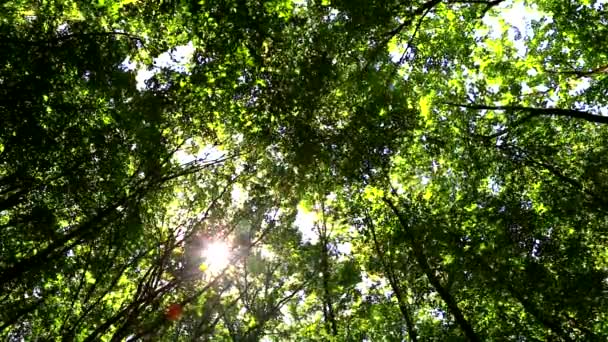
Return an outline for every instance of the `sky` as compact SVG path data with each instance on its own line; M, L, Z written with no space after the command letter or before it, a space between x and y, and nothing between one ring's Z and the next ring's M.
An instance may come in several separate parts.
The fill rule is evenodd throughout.
M137 70L136 82L137 81L137 89L142 90L146 88L145 81L149 79L163 67L176 71L183 72L187 72L187 68L193 55L195 49L191 41L186 45L177 46L172 52L170 51L164 52L154 59L154 67L150 70L143 68L138 68L138 66L128 58L122 63L122 67L128 70Z

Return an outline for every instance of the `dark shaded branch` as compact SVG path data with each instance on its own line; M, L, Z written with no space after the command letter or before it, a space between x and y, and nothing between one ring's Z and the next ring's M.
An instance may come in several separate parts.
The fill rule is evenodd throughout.
M477 257L476 261L481 267L484 272L488 275L487 278L490 279L494 278L497 279L492 281L496 287L505 289L510 293L512 297L516 299L526 312L530 314L531 316L545 327L557 334L566 341L572 341L572 340L556 320L545 312L545 310L540 309L527 297L529 296L523 294L513 286L513 281L505 277L503 272L493 270L483 258Z
M506 0L494 0L490 1L480 0L450 0L449 3L471 4L475 4L486 5L482 12L478 17L479 19L483 18L488 11L492 8L499 5L501 3L505 1Z
M6 42L16 44L39 46L58 43L69 40L75 38L105 37L117 36L121 36L126 37L131 40L136 41L143 47L145 47L144 41L139 37L125 32L111 31L105 32L74 33L66 34L57 36L51 39L45 39L32 41L30 40L24 40L8 38L0 38L0 42Z
M143 47L144 43L140 37L125 32L113 31L108 31L106 32L98 32L80 33L76 33L64 35L57 37L57 41L65 40L73 38L87 38L95 36L123 36L128 38L132 40L138 41Z
M481 135L473 133L472 134L477 137L488 140L496 138L505 134L529 121L538 115L530 114L529 114L515 121L506 128L499 131L495 133L488 135Z
M146 256L146 255L153 249L149 248L136 256L129 262L123 265L119 270L113 277L111 281L109 286L105 289L98 295L96 300L84 310L84 312L80 315L75 323L74 322L68 331L61 330L64 336L72 336L85 319L92 311L95 308L102 302L103 298L115 288L123 274L125 273L128 268L136 265L142 257ZM86 297L81 304L86 304L89 300L92 293L88 293Z
M75 246L81 243L83 238L90 234L97 227L110 224L119 218L119 213L116 209L127 202L130 197L124 196L107 207L63 236L52 242L45 248L39 252L27 258L20 260L9 267L5 268L0 274L0 286L3 286L10 282L15 280L27 273L37 273L52 261L62 257L62 255Z
M425 254L420 243L409 226L407 220L402 213L389 198L385 197L382 199L388 206L397 218L406 236L410 243L418 264L419 265L429 281L446 304L450 312L454 317L457 323L471 342L476 342L481 341L462 312L453 296L449 292L441 283L439 278L429 264Z
M513 154L518 154L523 157L521 161L525 164L532 167L533 170L539 170L539 167L548 171L558 179L564 183L568 184L573 188L587 195L590 200L595 201L600 205L600 209L606 206L607 202L604 198L589 189L580 181L564 174L559 168L544 160L539 160L535 159L524 150L514 146L502 145L498 147L503 150L511 152Z
M23 316L27 315L35 310L44 303L45 299L44 297L30 303L26 304L22 304L20 308L11 313L11 317L7 319L4 317L2 318L3 322L2 321L3 325L0 326L0 332L2 332L9 327L19 322Z
M130 322L134 314L139 313L141 309L158 300L163 295L175 287L178 283L174 282L170 282L157 290L142 297L143 291L144 283L140 282L138 289L134 297L134 300L122 310L99 326L83 341L88 342L97 340L99 336L104 334L111 326L116 324L121 321Z
M323 309L325 321L332 328L327 331L334 336L338 335L337 324L333 310L333 306L329 286L330 279L329 270L329 257L327 228L325 218L325 207L322 202L322 227L319 227L320 248L321 248L320 266L322 274L322 283L324 295Z
M408 41L405 49L398 62L397 63L397 67L393 72L393 76L397 71L398 69L403 63L404 62L408 52L411 48L414 40L419 31L423 21L426 16L432 9L432 7L429 7L428 9L424 11L418 20L418 21L414 30Z
M398 303L398 306L407 325L409 339L413 342L417 342L417 333L410 314L403 297L403 295L396 276L391 267L389 267L385 258L384 251L381 249L376 235L375 226L372 219L366 214L366 220L370 230L374 244L375 251L380 259L382 267L389 281L389 284L394 293Z
M370 57L362 70L367 70L371 62L378 54L390 41L390 40L396 36L408 27L411 26L415 19L419 16L425 14L441 2L441 0L431 0L421 5L419 8L418 8L409 14L410 18L406 20L402 23L392 30L384 34L384 38L374 49Z
M182 307L191 304L195 301L212 287L216 285L219 281L225 277L225 273L229 267L226 267L217 275L204 286L185 298L180 302L178 304ZM164 313L156 317L147 328L143 329L136 333L134 340L138 340L145 336L150 336L154 330L158 330L171 322L166 319ZM252 243L247 247L250 249L256 245L266 233L263 233L261 238ZM231 265L244 256L239 256L232 259ZM179 279L174 282L177 284L183 280ZM130 322L129 326L133 326L134 324Z
M253 326L247 329L247 331L243 334L246 338L246 341L255 341L259 340L259 335L264 329L268 322L279 313L279 311L288 301L292 299L311 282L315 278L309 278L292 290L289 294L285 296L274 305L265 313L265 317L259 322Z
M394 29L384 35L387 37L383 45L385 44L407 27L411 25L416 16L422 15L425 12L431 9L437 5L442 1L440 0L430 0L418 8L410 14L412 18L406 20Z
M608 64L589 70L583 71L584 70L564 71L556 71L555 73L567 75L573 75L577 77L577 78L592 77L600 74L604 74L608 73Z
M596 123L608 124L608 117L594 114L588 112L572 109L550 108L542 108L518 106L495 106L471 104L463 104L448 102L443 102L448 105L477 110L488 110L511 111L515 111L528 113L530 117L541 116L558 116L574 118Z
M91 264L93 248L90 248L87 254L86 260L80 276L79 284L74 294L71 299L70 310L68 310L64 316L62 325L59 331L64 331L69 318L73 313L75 308L75 304L86 282L86 274ZM95 287L96 283L92 286Z

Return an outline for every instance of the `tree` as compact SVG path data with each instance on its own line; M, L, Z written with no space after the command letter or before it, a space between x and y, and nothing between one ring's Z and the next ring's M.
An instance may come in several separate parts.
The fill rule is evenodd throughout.
M97 1L58 0L39 2L14 1L1 6L0 32L0 337L9 340L175 340L262 341L599 340L608 336L606 290L608 275L606 240L606 92L605 5L600 1L299 1Z

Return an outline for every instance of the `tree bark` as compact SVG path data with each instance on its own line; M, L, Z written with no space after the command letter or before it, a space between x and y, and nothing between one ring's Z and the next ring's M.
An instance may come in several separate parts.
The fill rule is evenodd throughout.
M374 244L374 247L380 259L384 272L389 280L389 284L394 293L398 303L398 306L406 323L408 331L408 336L411 342L417 342L417 333L410 314L403 297L398 281L392 269L387 264L384 253L380 247L377 238L374 225L371 218L367 217Z
M328 332L333 336L337 336L338 333L337 324L333 310L333 306L329 286L330 279L329 268L329 257L327 229L325 221L325 208L322 204L323 218L322 227L318 227L319 231L321 254L320 266L322 274L322 281L324 300L324 317L329 326Z
M411 245L416 260L429 281L446 304L450 312L455 319L457 323L471 342L477 342L481 340L474 331L471 325L465 317L454 298L442 284L429 264L420 243L411 229L409 229L407 221L403 215L390 199L384 196L383 200L397 217Z
M512 111L516 111L528 113L532 116L559 116L585 120L586 121L603 124L608 124L608 117L590 113L588 112L572 109L550 108L525 107L523 106L495 106L471 104L461 104L449 102L445 104L476 110L489 110Z

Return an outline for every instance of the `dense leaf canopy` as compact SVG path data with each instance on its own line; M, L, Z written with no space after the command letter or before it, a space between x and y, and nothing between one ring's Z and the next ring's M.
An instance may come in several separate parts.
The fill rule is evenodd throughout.
M608 340L608 38L608 4L602 0L161 0L97 0L11 0L0 5L0 339L10 341L598 341Z

